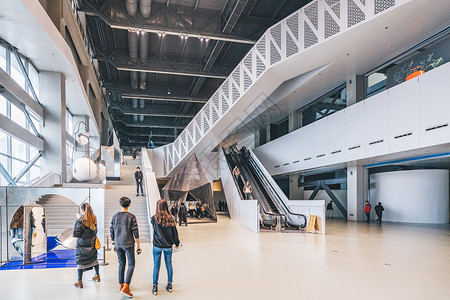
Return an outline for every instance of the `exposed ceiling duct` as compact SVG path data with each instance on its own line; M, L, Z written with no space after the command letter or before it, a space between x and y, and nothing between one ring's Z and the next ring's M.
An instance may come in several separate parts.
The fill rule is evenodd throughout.
M140 44L139 55L141 62L147 60L148 55L149 33L147 32L141 32L140 37ZM140 89L144 89L146 88L147 74L146 72L140 72L139 76L140 88ZM141 0L141 10L142 8L142 3L143 1ZM142 9L141 12L142 14Z
M139 108L138 107L138 99L134 98L132 98L131 103L132 103L132 107L135 109Z
M132 31L128 31L128 37L129 55L131 59L137 59L138 57L138 36L137 32ZM136 71L131 71L130 74L131 86L134 90L138 88L138 72Z
M139 115L139 121L143 122L144 120L144 115Z
M140 99L139 102L139 108L142 109L145 107L145 100L144 99Z
M137 0L125 0L126 9L128 14L133 17L135 17L137 15L137 11L138 7L137 4Z
M140 11L141 15L145 18L147 18L149 17L151 12L151 8L152 0L140 0Z

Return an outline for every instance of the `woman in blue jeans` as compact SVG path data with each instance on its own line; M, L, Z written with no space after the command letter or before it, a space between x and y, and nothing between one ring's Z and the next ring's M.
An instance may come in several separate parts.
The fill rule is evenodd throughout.
M176 224L168 209L168 203L162 199L157 202L155 215L152 217L151 221L153 228L153 256L154 260L153 279L153 286L152 293L157 296L158 290L158 281L162 255L163 253L168 276L168 281L166 289L170 294L172 291L173 271L172 262L172 246L174 245L178 248L180 244L176 227Z

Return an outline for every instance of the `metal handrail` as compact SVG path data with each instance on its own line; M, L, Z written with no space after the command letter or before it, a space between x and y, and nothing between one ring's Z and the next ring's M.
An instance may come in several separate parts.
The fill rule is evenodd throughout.
M246 153L249 160L249 164L250 162L254 168L259 174L262 180L264 180L268 188L270 188L271 192L268 196L275 195L276 195L276 198L288 215L292 215L301 217L303 218L305 222L305 226L306 226L307 220L306 216L302 214L293 212L288 207L281 198L276 192L272 184L266 177L261 170L260 166L258 165L252 156L251 156L249 151L244 147L243 148L243 149Z

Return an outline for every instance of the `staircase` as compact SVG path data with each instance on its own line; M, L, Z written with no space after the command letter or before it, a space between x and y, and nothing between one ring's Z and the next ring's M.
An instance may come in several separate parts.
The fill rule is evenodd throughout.
M36 203L42 205L45 209L46 213L47 233L48 236L58 236L65 230L69 228L73 228L76 218L76 213L79 213L78 207L74 202L67 198L57 195L45 195L39 199ZM36 226L40 226L40 224L36 224Z
M142 168L140 156L133 160L130 156L126 156L125 159L127 164L121 166L121 181L107 181L105 193L105 222L104 226L105 232L105 237L109 236L110 228L110 223L113 215L121 209L119 202L120 197L125 196L131 198L131 205L129 211L135 215L137 219L139 228L140 240L142 242L150 242L150 226L148 220L146 197L144 196L140 196L136 197L136 188L134 174L138 166ZM144 194L145 192L145 186L144 188Z

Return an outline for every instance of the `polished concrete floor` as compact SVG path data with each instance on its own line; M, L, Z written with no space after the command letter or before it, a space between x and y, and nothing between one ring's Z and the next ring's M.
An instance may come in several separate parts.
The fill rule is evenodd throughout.
M298 233L285 233L267 232L257 235L221 215L217 224L199 224L178 228L185 251L173 255L175 273L173 294L165 293L166 274L163 268L160 279L160 294L156 297L164 299L376 299L450 299L450 226L423 226L388 224L379 227L374 224L334 222L328 224L326 236ZM76 277L76 269L56 269L0 271L0 281L1 299L123 299L117 291L117 265L115 252L106 252L109 265L101 268L102 283L91 282L92 271L85 274L85 288L80 290L73 287ZM151 295L152 261L150 244L145 244L141 255L137 257L137 266L131 287L137 299L150 299Z
M185 251L173 255L175 271L173 294L165 293L166 273L162 268L158 298L169 299L323 299L329 298L338 299L450 299L450 226L424 226L388 224L379 227L374 224L334 222L328 224L326 236L298 233L285 233L267 232L257 235L221 215L217 224L199 224L178 228ZM76 277L76 269L59 269L0 271L0 283L1 299L123 299L117 291L117 264L114 252L106 252L109 265L101 268L102 283L91 282L92 271L85 274L85 288L81 290L73 288ZM131 287L137 300L151 298L152 258L149 244L145 244L141 255L137 257L137 266Z

